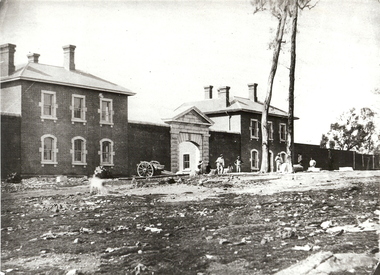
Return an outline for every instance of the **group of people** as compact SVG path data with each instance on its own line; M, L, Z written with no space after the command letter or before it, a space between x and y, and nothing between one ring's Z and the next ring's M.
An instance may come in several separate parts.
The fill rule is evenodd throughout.
M229 171L227 172L231 172L233 171L233 167L232 165L226 166L225 161L223 154L220 154L220 155L215 162L216 166L216 173L219 175L224 174L226 169ZM241 172L241 166L243 162L240 157L241 156L238 156L234 163L234 164L236 168L236 172ZM196 171L199 175L200 174L203 172L203 161L200 160L198 163ZM205 171L207 174L210 173L211 169L211 167L209 163L205 168Z
M224 159L223 154L220 154L220 155L215 162L216 166L216 173L220 175L225 173L224 172L225 167L226 168ZM276 156L275 160L276 166L276 172L280 172L284 169L280 166L285 163L284 162L283 158L282 158L280 153ZM237 156L236 161L235 159L234 164L236 168L236 172L240 173L241 171L241 167L243 163L240 156ZM202 173L203 161L199 161L197 169L198 174ZM316 161L312 158L311 157L309 164L310 167L315 167L316 165ZM302 155L298 154L298 165L299 163L302 167ZM209 163L206 167L206 173L209 173L211 170ZM233 168L232 165L228 166L229 172L233 172L232 171Z
M218 174L223 174L224 172L225 167L225 163L224 158L222 153L217 159L216 162L216 169ZM241 171L241 166L243 162L240 157L241 156L237 156L237 158L234 162L234 164L236 168L236 172L240 173ZM230 165L228 167L228 172L232 172L234 166Z
M284 168L282 167L284 163L284 162L283 158L282 158L280 153L278 153L275 159L276 167L276 171L279 172L284 172ZM298 154L297 160L297 164L302 167L303 167L303 162L302 155L300 154ZM309 167L315 168L316 165L316 161L312 158L310 158L309 165Z

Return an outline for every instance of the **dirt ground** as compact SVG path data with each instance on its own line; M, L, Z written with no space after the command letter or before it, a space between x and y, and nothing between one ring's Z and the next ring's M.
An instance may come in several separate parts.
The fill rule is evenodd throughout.
M107 195L91 195L86 179L66 179L58 183L53 180L36 178L26 180L21 184L2 183L1 210L1 272L8 274L246 274L372 274L378 261L379 199L380 171L355 171L284 174L238 174L221 176L175 177L129 180L107 180Z

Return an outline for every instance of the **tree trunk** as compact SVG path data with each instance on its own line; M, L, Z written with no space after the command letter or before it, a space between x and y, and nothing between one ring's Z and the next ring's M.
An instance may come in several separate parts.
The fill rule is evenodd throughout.
M283 13L279 18L279 24L277 30L275 41L275 45L273 53L272 64L268 80L268 84L266 97L263 106L262 116L261 120L262 140L262 156L261 167L260 172L267 173L269 169L269 161L268 154L269 156L268 137L267 118L272 95L272 91L274 79L277 69L278 62L284 30L287 14L286 8Z
M293 172L293 164L295 160L294 157L294 93L295 79L296 57L296 39L297 27L298 11L297 0L294 1L292 24L291 43L291 57L289 78L290 82L289 83L289 87L288 104L289 102L288 119L287 144L286 151L288 156L287 160L289 172Z

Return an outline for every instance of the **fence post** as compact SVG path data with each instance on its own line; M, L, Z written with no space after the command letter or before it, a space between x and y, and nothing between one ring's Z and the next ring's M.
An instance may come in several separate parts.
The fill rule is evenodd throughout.
M355 151L353 151L353 168L355 171L355 161L356 163L355 156Z

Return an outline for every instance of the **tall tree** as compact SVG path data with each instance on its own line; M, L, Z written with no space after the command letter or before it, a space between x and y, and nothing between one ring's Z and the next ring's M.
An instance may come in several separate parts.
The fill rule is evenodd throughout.
M295 80L296 58L296 38L297 34L298 14L298 9L302 10L305 8L312 9L317 3L316 1L313 5L312 0L291 0L289 4L290 8L289 9L291 16L291 39L290 62L289 80L288 107L288 114L287 141L286 152L288 157L287 159L288 167L293 171L294 155L294 98Z
M268 172L269 168L269 151L268 142L269 138L268 131L268 115L272 94L274 79L277 69L278 63L284 32L288 11L288 0L253 0L251 2L256 9L255 13L256 12L268 9L278 20L278 24L276 34L273 45L274 45L272 59L272 63L268 79L267 90L266 95L263 106L261 122L262 144L262 159L260 171L264 173Z
M287 141L286 152L288 157L287 160L288 166L291 171L289 172L293 172L293 164L294 160L293 156L294 148L294 93L295 79L296 57L296 37L297 31L298 9L298 5L297 0L293 0L291 11L291 18L292 16L291 25L291 55L290 60L289 83L288 105L289 104L288 110Z

